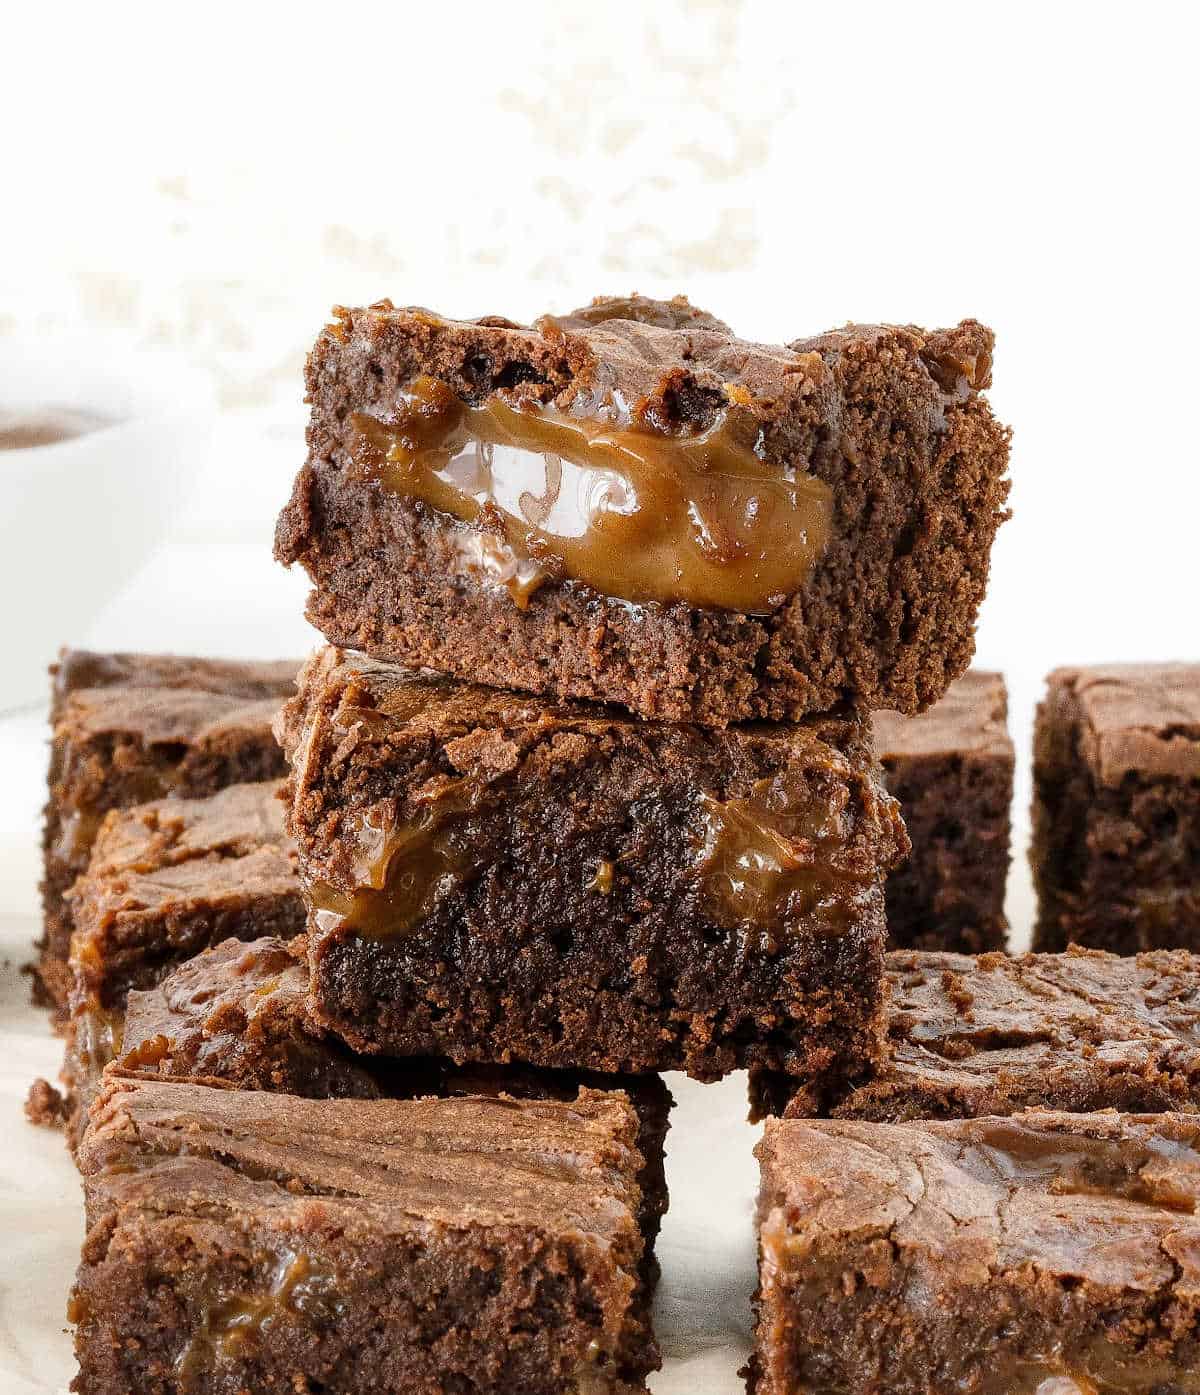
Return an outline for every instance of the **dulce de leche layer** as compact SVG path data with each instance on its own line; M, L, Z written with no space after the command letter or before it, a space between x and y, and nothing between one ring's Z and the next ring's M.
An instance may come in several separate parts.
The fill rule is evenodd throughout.
M803 471L763 460L763 429L735 395L701 434L687 435L660 431L614 388L578 398L569 411L532 401L517 406L493 394L479 407L468 405L445 383L423 374L403 389L390 419L353 414L350 452L358 472L389 490L422 501L475 527L460 536L461 567L505 586L521 609L546 580L577 580L608 596L635 602L678 602L751 614L771 612L800 587L829 541L833 497L828 485Z

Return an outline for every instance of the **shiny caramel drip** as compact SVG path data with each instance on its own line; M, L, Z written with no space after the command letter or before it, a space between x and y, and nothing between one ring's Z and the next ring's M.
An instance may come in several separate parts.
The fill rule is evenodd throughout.
M125 1018L122 1013L109 1011L90 999L85 1005L74 1013L71 1024L75 1053L80 1062L96 1076L121 1053Z
M772 952L785 925L811 913L823 902L830 913L840 903L846 910L876 879L873 873L847 866L838 854L844 850L839 813L824 797L812 795L785 774L756 782L748 796L723 800L702 793L696 835L698 849L695 868L713 913L720 924L741 929L748 943Z
M472 850L461 836L461 821L476 806L482 787L472 780L448 781L439 791L420 801L415 816L399 822L391 806L378 806L362 814L349 814L354 842L353 890L346 892L321 879L311 882L309 892L319 928L325 932L345 927L369 939L385 939L409 934L432 910L440 894L462 882L473 866Z
M579 580L602 594L634 603L676 603L748 613L768 613L801 586L827 544L832 512L831 489L813 476L762 461L760 431L745 406L733 402L699 436L670 436L631 419L617 394L584 416L535 405L518 408L494 396L482 407L471 407L440 381L421 376L403 393L395 419L385 422L360 413L351 417L351 457L362 476L478 528L478 556L465 548L462 569L507 586L519 606L548 578Z

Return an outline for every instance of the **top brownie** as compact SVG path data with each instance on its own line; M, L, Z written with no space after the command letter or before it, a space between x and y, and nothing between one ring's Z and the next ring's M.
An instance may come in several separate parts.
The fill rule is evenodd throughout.
M307 614L332 642L501 687L621 703L643 716L721 725L747 718L791 719L848 702L912 712L932 704L968 665L993 535L1004 514L1009 436L980 394L990 381L992 333L972 320L937 332L891 326L855 326L777 348L745 342L685 301L657 302L633 296L523 327L496 317L466 323L388 303L337 312L308 359L309 455L277 527L276 556L303 564L316 584Z
M1063 668L1050 674L1035 728L1033 870L1040 900L1034 948L1058 949L1072 942L1126 954L1154 948L1200 949L1200 664L1162 663Z

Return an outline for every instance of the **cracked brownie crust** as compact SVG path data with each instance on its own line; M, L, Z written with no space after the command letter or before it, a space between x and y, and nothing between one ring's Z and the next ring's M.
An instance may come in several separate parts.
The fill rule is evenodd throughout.
M1067 954L971 955L895 951L887 956L887 1050L874 1078L856 1088L830 1110L833 1117L887 1122L1006 1115L1032 1106L1081 1113L1110 1109L1133 1112L1200 1111L1200 959L1190 953L1158 951L1128 958L1073 947ZM790 1109L785 1083L759 1076L751 1094L758 1113L781 1112L803 1118L805 1100Z
M308 357L308 457L277 527L276 556L285 563L301 562L314 582L307 616L333 643L501 687L621 703L643 716L719 725L750 718L790 719L850 702L911 712L931 705L969 664L994 532L1004 516L1009 432L995 421L981 392L990 382L992 332L971 320L945 331L858 325L775 349L738 340L710 317L661 312L660 302L600 303L588 316L546 317L531 330L497 318L463 323L386 303L338 312ZM802 583L747 610L602 592L566 573L551 545L531 544L541 579L517 600L497 579L520 571L496 567L496 545L506 546L494 511L469 523L363 473L359 427L393 428L406 395L417 381L436 383L470 409L516 408L519 422L549 413L573 423L610 408L641 433L684 446L734 421L754 443L752 468L811 481L830 503L819 557ZM728 506L726 524L741 528L753 514ZM762 557L779 559L788 549L767 546Z
M298 662L256 663L167 656L66 650L54 668L51 709L52 734L49 787L43 835L44 872L42 886L44 933L36 969L42 993L63 1014L70 991L69 951L73 922L64 896L86 867L104 813L166 796L203 797L233 783L268 780L284 773L283 757L271 733L271 720L282 699L292 694Z
M494 1099L317 1101L187 1083L115 1079L107 1086L81 1150L89 1227L71 1307L80 1371L71 1388L79 1395L165 1395L186 1391L348 1395L379 1391L440 1395L453 1387L483 1395L574 1395L583 1388L632 1395L658 1363L637 1278L643 1244L638 1228L636 1118L624 1097L583 1091L571 1103Z
M1062 669L1050 674L1035 728L1032 866L1039 904L1033 947L1053 951L1075 942L1124 954L1159 948L1200 949L1200 664L1128 665Z
M1010 858L1010 813L1016 755L1007 730L1007 694L1001 674L972 670L954 682L940 702L919 716L877 711L872 718L874 742L889 791L899 802L913 850L909 860L888 878L887 895L889 942L893 947L975 953L1003 948L1008 928L1003 906Z
M943 1395L950 1390L980 1395L1094 1395L1098 1392L1185 1395L1200 1388L1200 1121L1193 1116L1031 1113L1008 1118L900 1125L769 1120L760 1146L760 1279L750 1388L758 1395L791 1395L803 1389L837 1395Z
M272 934L286 939L302 933L306 917L292 850L284 830L279 782L233 785L205 799L169 799L108 813L100 829L88 871L77 881L67 899L74 925L69 966L71 981L62 1079L69 1093L68 1140L74 1149L105 1066L121 1051L125 1001L131 989L155 985L164 974L210 944L232 936L241 941Z
M704 1080L754 1062L783 1071L819 1091L860 1073L879 1052L884 923L882 877L907 846L895 804L881 789L861 724L837 719L713 731L693 726L638 722L610 709L519 696L423 676L328 649L311 661L279 727L293 767L286 805L310 908L308 946L314 1012L323 1025L363 1051L625 1071L683 1069Z

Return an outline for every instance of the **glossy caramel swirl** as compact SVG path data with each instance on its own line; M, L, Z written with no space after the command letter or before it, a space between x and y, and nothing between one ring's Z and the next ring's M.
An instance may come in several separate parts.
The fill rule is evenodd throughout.
M824 798L811 794L800 782L784 773L756 782L747 796L722 800L703 793L700 798L695 868L716 921L741 930L747 948L775 949L788 927L823 904L827 915L839 904L848 915L860 896L875 884L876 872L847 864L841 811Z
M828 485L807 474L762 460L761 431L746 408L732 403L701 435L669 436L634 420L617 394L580 415L534 405L517 408L493 395L482 408L469 406L441 381L420 376L404 391L395 418L385 422L360 413L351 417L351 456L362 476L479 528L461 547L463 573L482 575L507 587L520 607L549 578L581 581L602 594L634 603L661 602L758 614L771 612L802 585L828 542L833 501Z
M475 781L450 781L435 795L422 801L413 819L399 822L388 804L349 814L354 851L354 891L348 894L321 880L310 883L309 894L321 930L347 927L369 939L400 937L412 931L431 911L440 893L458 885L474 866L470 847L460 835L462 819L475 807L481 788Z

